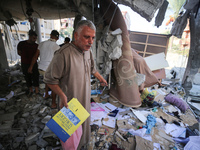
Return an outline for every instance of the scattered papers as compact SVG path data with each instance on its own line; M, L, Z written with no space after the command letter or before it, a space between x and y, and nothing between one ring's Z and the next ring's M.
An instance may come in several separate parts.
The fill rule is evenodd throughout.
M161 150L160 143L153 143L154 149L155 150Z
M141 112L133 109L131 108L130 107L131 110L141 122L146 123L147 119L142 113L141 115Z
M190 140L186 145L184 148L184 150L199 150L200 148L200 141L199 143L200 139L200 136L190 136L189 138Z
M108 113L116 109L117 107L109 103L101 104L103 103L96 103Z
M98 119L101 120L101 119L106 117L107 115L107 113L103 111L91 111L91 121L98 120Z
M150 135L147 135L145 134L147 129L145 128L141 128L143 129L133 130L135 129L124 130L122 131L127 131L131 134L135 136L135 135L138 136L139 136L147 140L152 141L152 139Z
M116 119L113 117L111 117L107 116L107 117L103 119L103 125L105 125L112 128L115 128L116 123Z
M185 138L186 128L178 126L174 124L168 124L168 122L165 126L165 131L166 133L171 135L173 137L180 137L180 136L184 138Z
M91 104L91 111L106 111L104 109L100 107L97 103L93 102Z

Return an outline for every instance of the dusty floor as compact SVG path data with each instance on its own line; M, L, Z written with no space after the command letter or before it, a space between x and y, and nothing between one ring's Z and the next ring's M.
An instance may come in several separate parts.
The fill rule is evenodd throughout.
M32 95L31 97L27 97L26 92L26 87L23 76L20 71L20 66L14 66L11 70L4 73L0 78L0 98L3 98L10 94L13 96L7 97L6 101L0 101L0 149L5 150L11 150L15 149L26 150L34 150L41 149L43 150L62 149L59 140L56 135L51 132L44 124L59 110L50 108L51 104L51 99L44 100L41 95ZM88 150L113 149L116 147L127 150L140 149L147 149L151 150L154 148L153 144L158 142L161 146L161 149L170 149L174 146L181 148L183 148L183 146L174 143L167 134L162 131L164 126L160 124L154 127L151 133L152 141L146 140L138 136L133 136L121 130L125 128L137 130L137 127L144 125L136 117L132 116L132 119L135 120L135 124L131 126L125 125L125 126L119 121L117 121L116 128L111 128L103 125L99 128L95 128L95 125L92 126L92 135L91 140L89 144L86 148ZM182 122L185 125L192 126L197 124L197 120L189 108L185 113L180 115L180 118L174 117L167 114L163 112L162 108L157 108L157 111L155 112L148 110L150 113L159 118L161 116L166 119L168 123L172 123L174 121ZM105 91L105 93L92 98L96 102L108 102L118 107L123 107L120 103L110 97L105 99L103 99L100 97L109 91ZM43 93L44 91L44 86L40 78L40 92ZM170 104L164 108L167 109L172 109ZM118 134L118 133L126 139L125 142ZM13 91L13 95L9 92ZM142 108L137 109L140 111ZM15 83L14 81L20 81Z

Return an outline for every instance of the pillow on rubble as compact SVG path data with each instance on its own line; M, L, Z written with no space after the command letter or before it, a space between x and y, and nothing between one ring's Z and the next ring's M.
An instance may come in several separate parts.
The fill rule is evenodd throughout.
M165 96L165 101L166 101L178 107L183 113L189 108L188 104L176 95L175 95L171 93L169 93L169 94Z

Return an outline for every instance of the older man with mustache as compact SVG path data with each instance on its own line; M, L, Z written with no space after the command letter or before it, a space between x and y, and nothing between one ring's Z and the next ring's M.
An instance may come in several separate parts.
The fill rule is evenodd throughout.
M67 104L73 97L78 99L79 101L88 112L90 112L90 106L91 87L90 78L92 74L102 83L106 86L107 84L106 80L99 74L95 68L93 58L90 49L94 41L96 28L92 22L88 20L81 20L77 25L75 29L74 36L75 40L70 43L63 46L56 52L52 61L45 73L44 83L47 83L50 88L59 96L60 100L60 108L69 106ZM83 134L80 141L78 149L88 143L90 139L90 117L83 123L82 128ZM70 150L69 146L67 149ZM63 145L63 149L65 149L64 147Z

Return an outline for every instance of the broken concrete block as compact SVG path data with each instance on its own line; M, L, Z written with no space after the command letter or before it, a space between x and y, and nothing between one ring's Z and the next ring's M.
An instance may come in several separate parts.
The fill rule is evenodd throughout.
M16 149L17 149L17 147L21 144L19 143L14 142L13 144L13 148Z
M30 113L29 112L25 112L27 113L22 114L22 117L26 118L27 117L28 117Z
M106 38L106 42L104 43L111 43L114 38L115 37L110 34L108 34ZM107 45L106 44L106 46L107 46Z
M15 140L15 142L19 143L23 141L24 139L24 137L16 137Z
M12 124L14 123L4 123L6 124L1 124L0 126L0 130L3 134L3 132L6 133L10 132L12 128Z
M34 133L40 132L41 129L37 127L33 127L32 130Z
M43 138L53 137L57 137L53 132L51 133L44 133Z
M119 35L115 36L116 37L112 40L111 44L111 46L114 50L115 47L121 47L123 44L122 40L122 36L120 35Z
M46 140L40 139L39 140L38 139L36 143L37 145L38 146L42 148L46 147L48 144L48 142L44 141Z
M37 150L37 145L32 145L28 147L28 150Z
M35 116L37 117L34 117L33 123L35 123L41 119L42 118Z
M20 124L22 124L26 123L26 120L24 118L20 118L20 121L19 119Z
M112 52L112 53L109 54L109 58L113 60L119 59L122 55L122 51L120 47L115 47Z
M111 32L112 35L115 35L122 34L122 30L119 28L117 29L116 30Z
M13 113L9 113L1 115L0 116L0 123L3 121L14 121L14 119L15 115L19 112L11 112Z
M34 133L30 135L25 138L25 142L27 146L32 144L33 142L37 141L40 134L39 132L35 133Z
M38 111L39 110L35 109L31 112L31 115L35 115Z
M39 112L39 114L45 113L44 112L47 108L47 106L43 107Z
M32 108L35 109L36 109L40 107L41 105L42 104L37 104Z
M41 122L45 124L52 118L50 117L52 116L48 115L42 119Z

